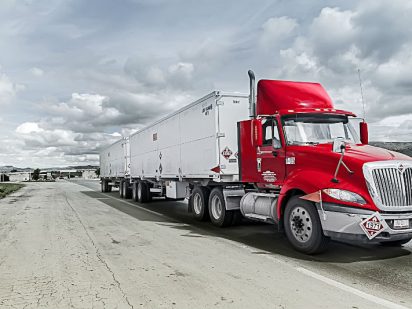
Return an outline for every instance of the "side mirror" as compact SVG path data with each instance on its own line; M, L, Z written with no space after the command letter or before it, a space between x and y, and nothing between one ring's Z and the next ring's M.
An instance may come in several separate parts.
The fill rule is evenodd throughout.
M281 148L281 144L279 140L277 138L273 138L272 141L272 145L274 149L279 149Z
M336 153L343 153L346 148L345 143L345 141L341 138L337 138L333 140L333 144L332 149L333 147L332 151Z
M252 144L254 147L258 147L262 146L263 140L262 123L261 119L254 119L252 120L251 121L251 125L252 133L251 131L252 140Z
M362 122L360 122L360 139L362 144L368 144L369 139L368 138L368 124L364 121Z

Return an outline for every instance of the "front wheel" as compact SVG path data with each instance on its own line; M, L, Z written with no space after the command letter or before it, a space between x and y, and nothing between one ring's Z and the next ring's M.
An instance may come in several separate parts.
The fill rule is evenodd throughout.
M211 192L209 199L209 213L211 221L214 225L221 227L226 227L232 224L234 212L226 209L225 200L223 194L222 189L216 186Z
M309 254L315 254L320 253L326 250L329 240L330 239L324 236L319 216L315 205L308 201L300 199L298 195L289 200L286 206L284 217L285 232L288 239L291 244L296 250Z

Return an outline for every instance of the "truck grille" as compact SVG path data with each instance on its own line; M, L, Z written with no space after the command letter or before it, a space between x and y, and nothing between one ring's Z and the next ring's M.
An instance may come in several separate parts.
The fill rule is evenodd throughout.
M382 202L383 206L391 207L392 206L398 207L401 206L412 206L412 167L404 168L402 165L397 167L391 167L372 169L372 175L373 179L376 189L378 195Z

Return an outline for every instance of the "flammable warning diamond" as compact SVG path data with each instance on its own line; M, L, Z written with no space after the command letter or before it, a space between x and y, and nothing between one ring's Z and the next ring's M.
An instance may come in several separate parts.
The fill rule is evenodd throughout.
M362 221L360 224L360 226L365 233L369 240L373 239L375 237L385 230L386 226L384 219L383 219L377 211L370 216Z

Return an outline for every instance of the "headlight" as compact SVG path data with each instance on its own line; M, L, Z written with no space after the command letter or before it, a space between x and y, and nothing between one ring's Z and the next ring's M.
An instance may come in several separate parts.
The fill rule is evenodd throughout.
M324 189L323 192L335 199L339 200L361 204L366 204L366 201L358 194L350 191L338 189Z

